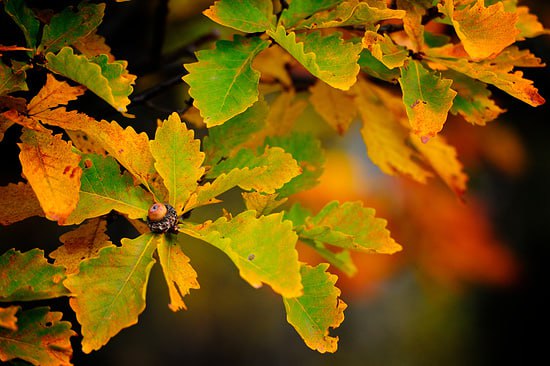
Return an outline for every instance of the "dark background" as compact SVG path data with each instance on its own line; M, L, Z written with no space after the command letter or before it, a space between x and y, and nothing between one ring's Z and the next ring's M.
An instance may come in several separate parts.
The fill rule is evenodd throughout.
M123 330L99 351L86 356L79 351L79 339L73 339L75 352L73 362L77 365L225 364L252 365L466 365L533 364L547 358L548 311L550 303L547 299L549 257L550 183L549 106L532 108L497 91L496 96L509 111L498 121L517 131L528 153L528 165L522 177L509 178L489 168L471 189L489 204L491 217L498 235L504 238L523 268L516 284L504 288L473 284L459 292L427 285L416 276L414 268L405 268L381 285L376 296L342 297L349 305L344 323L334 333L340 336L339 351L333 355L321 355L308 349L285 319L284 307L279 297L266 288L255 290L242 281L232 263L216 249L191 240L185 249L199 275L201 289L186 297L187 311L174 313L167 308L168 296L159 265L153 268L147 295L147 307L136 326ZM180 49L161 60L157 40L163 36L154 23L160 24L163 18L156 1L133 0L127 3L108 2L105 22L99 27L117 59L129 60L129 71L138 75L137 94L161 81L177 78L182 71L181 64L188 61L192 48ZM0 227L0 240L5 250L14 247L21 250L39 247L49 252L58 247L58 234L70 230L38 218L32 218L8 227ZM130 122L139 130L151 131L156 117L166 118L167 111L185 107L180 85L154 99L155 109L139 103L129 110L140 117ZM20 180L17 143L20 130L16 125L8 131L0 146L2 161L1 185ZM526 77L534 81L542 96L550 97L550 69L525 70ZM544 60L550 60L550 36L544 36L521 43ZM83 108L91 114L128 123L91 97L83 102ZM550 8L547 1L525 1L546 25L550 25ZM111 235L114 239L135 234L123 221L113 218ZM65 299L43 302L63 312L79 331ZM191 14L180 14L180 21L174 20L168 29L172 32L191 32L182 23ZM166 50L174 39L190 37L187 33L167 35ZM39 86L40 76L30 74L32 88L33 78ZM3 30L7 20L0 18ZM198 10L202 2L194 2Z

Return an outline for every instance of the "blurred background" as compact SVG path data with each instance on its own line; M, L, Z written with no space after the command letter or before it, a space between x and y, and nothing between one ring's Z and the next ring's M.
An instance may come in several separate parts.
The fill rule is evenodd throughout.
M198 274L201 287L186 297L187 311L174 313L168 309L168 293L159 265L153 268L147 295L147 307L136 326L123 330L102 349L86 356L79 349L79 340L74 338L75 365L208 365L469 365L534 364L546 359L550 302L547 298L550 250L550 144L549 105L533 108L493 89L498 104L509 111L485 127L474 127L459 118L450 117L443 133L456 148L470 178L464 203L434 178L427 186L383 174L369 162L356 122L344 137L331 132L310 105L305 106L296 123L315 127L327 150L325 172L318 187L293 197L315 211L331 200L362 200L389 221L389 229L405 250L393 256L371 255L355 256L359 273L351 279L340 273L337 284L347 305L344 323L332 333L340 337L338 352L322 355L308 349L286 320L283 303L269 288L253 289L241 280L231 261L215 248L190 239L184 248ZM134 0L127 3L109 2L104 23L99 28L117 59L129 60L129 71L139 76L136 95L164 81L169 86L145 103L137 103L129 110L139 118L125 120L94 99L84 100L84 109L105 119L114 119L151 134L158 118L165 118L170 111L186 108L185 88L174 81L182 75L182 63L192 62L193 47L181 47L199 40L205 44L226 33L199 14L211 1L156 1ZM59 245L57 237L69 229L36 217L8 227L0 227L0 240L5 250L13 247L22 250L39 247L49 253ZM2 160L1 185L20 180L17 142L20 130L13 126L0 145ZM550 98L550 68L524 70L545 98ZM519 44L550 63L550 36L542 36ZM550 26L550 3L545 1L522 1L545 25ZM111 218L112 239L137 234L121 219ZM229 211L236 213L243 209L238 191L224 196ZM192 221L218 217L221 206L193 213ZM52 303L78 328L65 298ZM301 246L300 259L314 262L319 260ZM168 9L166 33L158 29ZM164 36L164 46L154 42Z

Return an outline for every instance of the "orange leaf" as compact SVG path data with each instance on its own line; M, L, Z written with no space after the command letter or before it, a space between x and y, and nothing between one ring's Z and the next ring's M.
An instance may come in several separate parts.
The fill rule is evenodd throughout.
M454 10L454 0L447 0L444 5L438 5L439 9L447 15L451 20L457 34L463 44L465 49L473 59L484 59L494 54L498 54L505 48L514 43L520 31L515 27L518 20L518 14L504 11L504 6L502 2L498 2L488 7L484 7L484 0L478 0L473 6L460 10Z
M39 202L31 186L21 182L17 184L10 184L0 188L0 207L5 208L0 211L0 225L10 225L14 223L36 215L42 216L44 214Z
M398 173L405 174L418 181L424 183L431 174L420 166L413 157L415 153L408 145L406 140L409 133L408 129L402 125L402 121L406 116L401 99L372 84L368 83L364 80L360 80L354 87L356 105L363 121L361 132L366 145L370 159L384 172L391 175Z
M84 55L90 58L103 54L108 55L108 62L115 62L115 57L111 53L111 49L105 42L105 38L97 34L95 30L94 31L80 38L72 44L73 46Z
M18 144L21 150L20 157L23 172L33 189L47 218L58 221L61 225L74 209L78 203L80 184L80 179L82 171L79 166L80 156L72 152L72 144L62 140L60 135L51 135L51 133L39 132L25 129L21 137L22 143Z
M453 191L460 197L465 193L468 177L463 171L463 167L461 163L458 159L456 149L452 146L446 143L443 137L437 136L431 139L426 143L422 143L420 139L416 136L411 134L410 138L412 143L424 157L434 170Z
M72 231L63 234L59 239L64 244L51 253L49 257L55 259L55 264L67 268L65 273L69 274L78 272L81 261L91 258L97 257L100 249L109 246L113 246L105 232L107 227L107 222L99 218L94 218Z
M20 306L10 306L6 308L0 307L0 328L4 328L9 330L16 331L18 330L16 313L20 310Z
M31 116L35 115L45 110L61 105L65 105L72 100L76 100L78 96L82 95L86 90L83 86L74 87L63 81L59 81L51 74L47 74L47 80L45 84L35 97L32 98L28 106L28 114Z

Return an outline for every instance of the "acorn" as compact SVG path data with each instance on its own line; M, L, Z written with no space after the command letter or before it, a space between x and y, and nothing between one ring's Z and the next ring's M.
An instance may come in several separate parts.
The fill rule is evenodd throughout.
M155 203L149 208L147 218L147 223L151 231L157 233L164 233L168 232L173 233L177 233L178 231L177 222L178 224L178 216L176 211L171 205L167 204L159 203Z

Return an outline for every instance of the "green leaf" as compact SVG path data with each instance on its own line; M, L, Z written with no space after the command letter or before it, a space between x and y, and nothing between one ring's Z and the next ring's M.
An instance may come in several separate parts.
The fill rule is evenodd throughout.
M401 250L401 246L392 239L389 232L386 228L386 220L375 217L375 210L371 208L364 208L361 202L347 202L340 204L336 201L332 201L325 206L317 215L307 218L304 225L296 228L299 237L318 241L335 246L358 251L391 254Z
M419 61L411 60L407 65L401 68L402 77L398 79L403 93L403 102L405 106L413 132L421 137L424 142L433 137L442 129L454 99L457 93L450 88L453 80L443 79L425 69Z
M62 316L62 312L50 312L48 307L39 307L18 313L17 331L0 328L0 360L4 362L17 359L21 359L35 365L48 366L71 365L70 360L72 356L72 349L70 341L70 337L78 335L71 328L71 323L66 321L61 321Z
M321 353L329 352L334 353L337 349L338 337L333 337L329 335L329 328L337 328L344 320L343 310L348 306L339 298L341 291L334 286L338 277L327 272L328 264L320 264L315 267L304 265L301 266L302 283L304 288L304 292L302 296L293 298L285 297L283 299L287 315L287 320L296 330L303 339L308 347Z
M100 55L90 60L84 56L74 54L72 48L67 47L63 47L56 55L50 52L46 54L47 68L52 71L75 81L85 86L120 112L125 112L130 101L128 97L133 91L133 85L136 77L128 73L126 69L127 65L127 61L120 61L108 62L108 55Z
M106 247L101 250L98 257L86 260L81 263L79 272L68 277L64 283L76 297L70 298L70 305L75 312L78 320L82 327L82 350L86 353L99 349L121 330L137 323L139 314L145 309L145 302L146 288L151 268L155 262L153 258L153 253L156 248L159 237L155 234L149 233L132 240L126 238L122 239L121 247Z
M351 42L344 42L339 31L323 37L320 32L314 32L307 34L304 38L297 40L294 31L287 34L284 27L280 26L274 31L268 29L267 34L286 50L312 74L333 87L344 90L348 90L356 81L359 70L358 60L362 47L359 43L355 44Z
M38 36L40 28L40 22L36 18L33 11L25 5L25 0L4 0L4 8L7 14L9 14L22 31L25 38L27 47L34 49L36 46Z
M343 1L341 0L299 0L290 2L289 7L282 12L280 21L284 26L288 28L294 26L298 22L308 17L317 12L333 7Z
M28 87L26 83L26 74L24 70L17 71L6 65L0 61L0 96L17 91L27 91Z
M273 12L273 4L271 0L249 0L245 1L225 0L219 0L202 13L219 24L249 33L262 32L275 26L276 18Z
M120 174L120 167L116 161L110 156L105 157L93 154L82 156L81 165L83 171L81 179L80 197L76 208L67 219L67 224L77 224L88 218L100 216L109 213L112 209L127 215L131 218L145 218L150 205L154 201L152 196L141 188L134 185L133 179L128 173Z
M188 294L190 289L199 289L200 287L197 281L197 274L190 264L189 259L183 252L177 242L175 235L168 234L160 236L158 246L158 255L165 279L168 285L170 297L170 301L169 308L174 312L182 309L186 309L186 305L183 301L183 297Z
M150 141L151 151L155 159L155 168L163 179L165 185L169 193L169 202L176 210L178 214L181 214L184 205L192 192L196 190L199 181L204 172L204 168L200 168L204 158L204 154L200 150L200 141L194 138L194 130L188 130L184 122L182 123L177 113L173 113L161 126L157 128L154 141Z
M308 209L304 207L298 202L293 204L290 209L284 212L284 219L292 221L295 228L301 226L305 225L307 217L313 216L312 212Z
M194 104L200 111L206 125L210 127L222 124L231 118L245 111L258 100L258 86L260 73L252 68L252 60L271 43L256 37L246 38L236 35L233 41L227 41L223 40L216 42L216 48L212 50L203 50L196 53L198 63L186 64L185 68L190 72L182 79L190 86L189 93L194 99Z
M321 147L321 142L310 134L300 133L294 133L288 136L279 136L267 137L265 141L265 146L276 147L280 147L286 152L291 154L293 158L297 161L302 173L294 178L283 186L277 190L279 197L287 197L291 195L311 188L318 184L318 180L323 171L324 157L324 153Z
M354 276L357 272L357 268L353 262L351 255L349 250L345 249L338 252L334 252L328 249L323 243L316 241L304 240L304 243L308 245L314 249L319 255L345 274L350 277Z
M450 111L455 115L459 114L468 122L473 124L482 126L491 121L495 120L500 114L506 111L500 108L491 98L491 93L488 89L486 84L471 78L463 74L449 70L444 73L448 78L453 80L453 88L457 93Z
M69 295L69 291L64 287L62 282L65 278L65 271L63 267L52 265L44 258L44 251L35 248L27 252L22 253L14 249L10 249L0 257L0 302L21 301L30 301L54 298Z
M234 187L238 186L247 191L251 190L271 194L295 177L300 174L301 170L296 162L289 153L285 153L281 148L266 148L264 152L261 156L255 156L251 150L247 149L240 150L234 158L226 160L221 164L215 167L212 176L217 176L215 180L199 187L196 193L191 197L189 206L187 205L186 210L199 206L215 202L214 198Z
M184 233L208 242L226 253L236 265L239 270L241 277L254 287L261 287L263 282L270 285L275 292L287 297L294 297L302 294L302 288L300 276L300 265L298 261L298 254L295 248L297 237L292 228L292 222L283 220L283 213L256 217L256 212L251 210L244 212L229 220L225 217L220 218L213 223L209 222L197 227L188 224L181 229Z
M208 129L208 134L203 141L204 151L206 155L206 165L214 165L220 162L224 158L229 157L236 149L249 140L254 133L258 132L265 126L265 122L268 112L268 106L264 100L260 99L244 112L232 118L223 124Z
M360 57L358 62L360 66L362 71L373 77L395 84L400 76L400 72L398 68L390 69L374 56L368 49L365 49L361 52Z
M389 9L386 7L378 7L370 5L366 2L360 2L356 0L345 1L340 4L334 9L318 12L304 20L299 22L296 26L297 29L306 28L310 29L355 26L361 26L367 29L375 29L375 24L383 20L394 19L401 19L405 16L406 12L402 10Z
M395 44L393 40L387 34L381 35L372 31L366 31L362 41L364 47L371 51L372 55L386 66L387 68L392 69L403 66L405 62L409 57L409 50L402 46Z
M105 3L98 4L80 3L76 13L70 8L66 8L61 12L52 17L49 24L45 25L43 32L41 43L38 48L39 52L56 52L63 47L70 45L75 42L78 38L82 37L92 32L102 21L104 15Z

